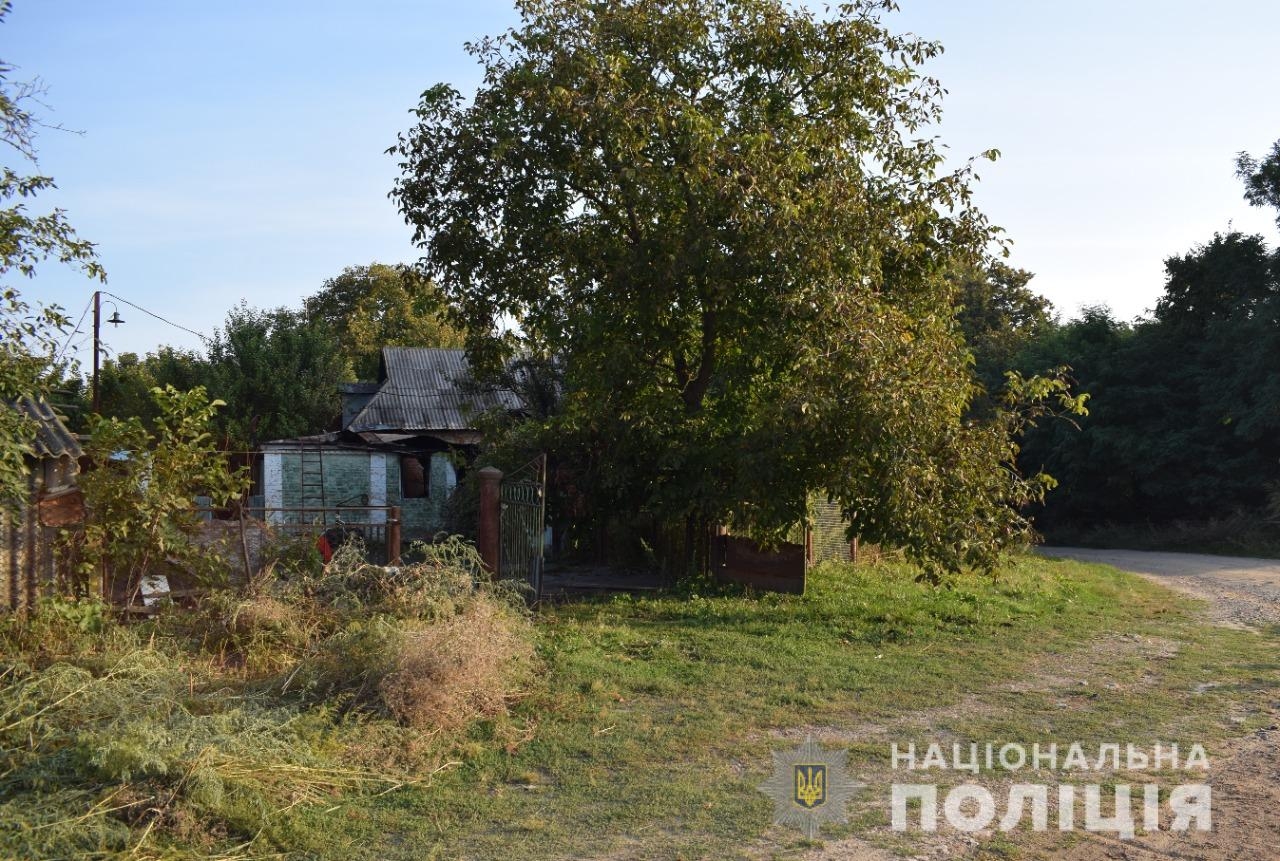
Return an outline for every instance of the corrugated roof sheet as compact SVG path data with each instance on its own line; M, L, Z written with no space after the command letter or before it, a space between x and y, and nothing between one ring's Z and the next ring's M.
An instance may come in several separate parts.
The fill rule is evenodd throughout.
M36 423L36 435L33 446L38 457L55 457L68 456L74 458L82 457L83 452L75 436L69 430L47 402L29 397L22 397L15 402L15 408Z
M522 408L518 397L510 391L472 391L467 385L471 375L462 349L384 347L382 353L382 371L384 378L378 391L345 429L354 432L419 430L423 431L474 430L476 416L492 410L514 411Z

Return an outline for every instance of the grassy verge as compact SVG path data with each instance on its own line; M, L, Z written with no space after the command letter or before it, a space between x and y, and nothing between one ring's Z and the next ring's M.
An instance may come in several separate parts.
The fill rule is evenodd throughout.
M281 775L294 768L301 782L294 802L280 786L244 795L244 809L227 821L225 834L200 830L201 843L182 834L181 823L143 816L127 823L107 812L110 792L135 783L91 784L71 765L55 779L75 784L90 822L109 823L123 856L150 827L155 856L210 854L340 858L676 858L793 857L806 847L798 833L771 826L772 803L756 789L771 769L771 751L793 748L809 732L850 749L853 772L872 786L854 803L852 823L827 835L862 834L890 849L908 852L912 843L886 831L889 743L940 741L1211 743L1254 727L1276 696L1280 631L1261 634L1208 627L1197 621L1192 604L1151 584L1104 567L1055 560L1021 559L993 578L966 577L938 590L918 583L906 566L822 567L804 597L689 590L650 598L620 598L549 608L536 623L538 673L511 708L452 732L406 729L378 710L350 708L351 700L271 702L295 739L274 757ZM283 660L267 679L238 676L224 668L188 698L172 685L161 692L189 713L219 715L242 708L293 672ZM0 799L0 804L28 804L34 799ZM199 652L176 656L193 665Z
M771 804L755 787L768 775L771 751L794 746L806 730L847 739L855 764L872 776L873 792L854 817L861 827L882 826L889 812L873 782L887 767L889 741L946 739L1103 742L1208 741L1242 730L1230 717L1259 714L1276 689L1276 661L1258 659L1258 635L1204 627L1189 614L1189 604L1170 593L1110 569L1067 562L1021 560L996 579L968 578L937 591L915 583L910 569L827 567L818 572L806 597L681 596L611 601L556 609L541 621L547 687L530 697L520 713L530 741L503 749L490 743L483 728L460 751L465 764L426 793L405 795L354 811L349 851L388 833L408 853L489 858L516 852L520 857L728 858L801 848L797 833L770 828ZM1064 659L1113 634L1178 642L1171 656L1157 660L1123 650L1093 653L1087 686L1066 678L1058 691L1020 692L1013 689L1054 671ZM1141 688L1109 683L1136 673L1154 674ZM1220 685L1201 695L1196 686L1210 678Z

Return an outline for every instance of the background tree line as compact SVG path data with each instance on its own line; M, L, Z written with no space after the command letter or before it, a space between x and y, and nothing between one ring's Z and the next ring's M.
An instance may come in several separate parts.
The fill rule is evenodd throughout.
M991 391L997 391L1005 368L1027 372L1068 364L1079 389L1091 393L1089 416L1079 418L1079 430L1061 423L1032 429L1020 454L1024 468L1044 469L1061 483L1035 518L1050 540L1076 540L1269 552L1280 549L1280 350L1280 252L1270 249L1262 236L1229 231L1165 261L1165 288L1150 315L1133 321L1118 320L1106 307L1085 308L1075 320L1055 320L1047 302L1026 288L1031 274L1001 266L962 277L961 321L976 359L977 373ZM1252 204L1280 208L1280 145L1279 141L1264 160L1240 154L1236 168Z

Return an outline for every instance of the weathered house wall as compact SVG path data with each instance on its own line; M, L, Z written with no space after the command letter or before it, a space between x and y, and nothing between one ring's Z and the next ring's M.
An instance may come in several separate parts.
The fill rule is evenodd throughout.
M268 451L264 453L264 497L268 520L284 518L273 516L272 509L331 508L346 506L397 506L401 508L402 538L407 541L431 539L443 526L446 503L456 483L456 474L450 456L445 452L424 453L418 456L427 461L423 468L425 496L407 498L402 490L401 458L414 456L382 451L331 448L302 451ZM304 487L302 477L305 458L308 468L323 475L323 496L317 487ZM381 522L381 512L374 512L372 522ZM298 517L288 513L292 521Z
M426 480L426 496L418 498L404 498L401 492L401 457L388 456L388 494L398 499L401 510L402 534L406 540L428 540L444 527L445 504L456 486L456 474L449 454L437 452L430 455L429 465L424 468Z

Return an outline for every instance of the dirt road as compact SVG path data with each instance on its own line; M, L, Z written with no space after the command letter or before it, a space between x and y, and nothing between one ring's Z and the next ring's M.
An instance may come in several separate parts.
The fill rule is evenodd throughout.
M913 835L915 846L898 848L917 861L1006 857L1079 861L1260 861L1280 858L1280 701L1276 701L1266 727L1223 742L1213 749L1211 773L1213 828L1210 832L1155 831L1125 841L1106 834L1078 832L1063 841L1050 833L1030 833L965 835L941 829L926 835ZM1206 602L1205 615L1223 626L1264 631L1280 622L1280 560L1241 558L1175 553L1047 547L1039 549L1042 555L1110 565L1134 573ZM1091 665L1109 653L1147 655L1157 664L1177 651L1177 642L1121 635L1094 644L1085 652L1063 656L1052 671L1032 675L1033 683L1053 689L1088 677ZM903 856L868 843L862 836L828 842L804 855L805 861L892 861ZM864 741L865 728L832 733L831 728L807 727L805 732L846 744ZM980 691L959 704L938 710L934 717L941 721L957 710L983 711L986 692ZM914 723L933 723L927 715L916 717Z
M1274 725L1229 742L1218 752L1211 781L1214 793L1214 830L1210 833L1172 834L1164 831L1122 843L1094 835L1062 856L1085 861L1108 859L1203 859L1207 860L1280 858L1280 726ZM1042 555L1110 565L1137 574L1207 602L1206 613L1219 624L1254 629L1280 624L1280 560L1175 553L1054 547L1041 548ZM1276 718L1280 720L1280 703L1276 703Z
M1207 601L1209 614L1214 620L1227 625L1250 627L1280 624L1280 560L1177 553L1062 547L1043 547L1038 550L1042 555L1110 565L1138 574L1168 587Z

